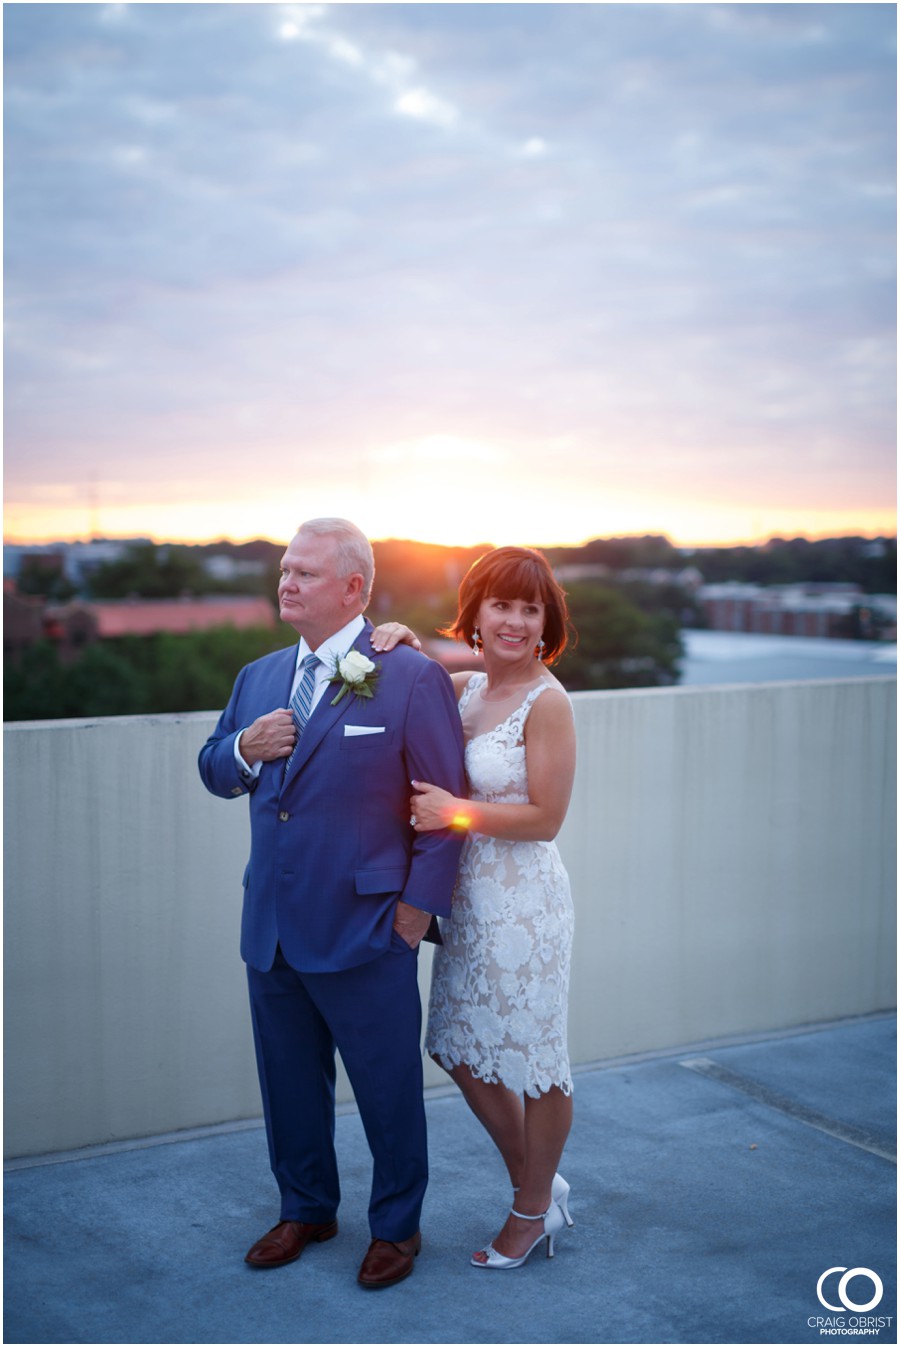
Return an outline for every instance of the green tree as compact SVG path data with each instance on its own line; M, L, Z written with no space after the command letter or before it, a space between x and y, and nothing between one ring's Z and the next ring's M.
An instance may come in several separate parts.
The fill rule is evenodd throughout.
M25 594L43 597L54 602L64 602L74 596L76 591L65 575L62 558L54 555L35 554L23 556L17 583L20 591Z
M41 640L26 650L17 664L8 659L4 666L4 719L9 721L60 718L78 713L69 710L64 674L56 648L49 640Z
M896 593L896 537L868 540L859 536L816 540L772 538L762 546L703 549L697 549L691 558L708 583L736 581L766 585L796 583L851 583L859 585L865 593Z
M82 654L66 671L66 702L70 708L63 715L85 717L138 714L146 709L146 675L141 665L130 659L112 643L98 643L86 647Z
M670 612L644 613L613 588L599 584L577 583L568 591L568 604L577 639L566 651L556 668L559 679L570 691L665 685L677 681L679 674L678 661L683 653L677 620Z
M207 593L213 588L202 566L202 555L196 548L180 545L157 546L151 543L139 542L131 545L119 559L100 564L91 572L87 582L90 598L118 599L136 595L148 598L162 598L177 597L184 593Z
M183 636L163 634L150 638L131 638L145 647L139 657L146 661L148 710L163 712L220 709L228 700L236 675L244 665L292 642L297 638L287 630L255 629L240 630L227 626Z
M4 716L7 721L113 715L216 710L225 705L240 667L292 641L287 633L266 628L242 630L224 627L185 635L160 634L148 637L131 637L89 645L78 658L63 667L54 644L44 640L26 651L18 666L8 662L4 671Z
M651 608L645 612L615 586L593 582L579 582L568 589L567 600L577 639L569 647L554 670L568 690L578 690L663 685L678 681L679 660L683 654L678 608L686 602L682 590L666 591L664 587L638 586ZM456 615L457 597L455 592L447 590L427 601L399 603L396 609L372 619L403 621L421 637L431 637Z

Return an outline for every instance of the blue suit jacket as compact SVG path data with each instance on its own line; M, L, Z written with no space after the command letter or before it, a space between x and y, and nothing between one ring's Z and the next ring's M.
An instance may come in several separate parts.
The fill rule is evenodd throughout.
M241 953L245 962L264 972L272 966L278 942L287 961L301 972L332 971L355 966L381 955L390 944L394 910L398 899L431 913L449 915L462 837L448 830L418 834L409 826L411 779L433 782L460 797L466 794L461 726L452 685L444 669L406 645L376 657L370 645L370 622L354 646L375 661L380 671L371 700L346 694L338 706L331 705L340 687L327 688L310 718L285 777L283 759L264 763L256 782L244 781L233 752L236 736L260 715L288 705L296 661L296 645L245 666L237 677L229 702L199 757L200 776L210 792L228 799L250 793L251 853L244 877ZM379 727L381 733L346 735L346 725Z

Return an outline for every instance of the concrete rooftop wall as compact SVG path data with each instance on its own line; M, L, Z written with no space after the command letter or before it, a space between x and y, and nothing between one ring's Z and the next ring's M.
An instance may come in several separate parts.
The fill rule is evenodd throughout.
M580 749L576 788L560 845L572 878L577 925L570 1014L570 1045L574 1063L886 1009L895 1005L895 678L577 694L574 699ZM242 873L248 845L247 802L211 798L200 785L195 759L217 716L205 714L12 724L5 727L6 1154L22 1156L257 1116L259 1108L243 970L237 952ZM419 961L426 996L431 951ZM427 1062L427 1084L447 1079Z

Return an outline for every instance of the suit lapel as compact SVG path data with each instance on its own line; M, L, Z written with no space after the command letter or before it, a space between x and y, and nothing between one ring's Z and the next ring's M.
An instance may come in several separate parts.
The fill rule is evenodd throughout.
M296 669L298 649L296 644L275 653L271 658L271 663L264 661L265 680L260 689L261 701L256 704L264 711L289 705L291 690ZM284 773L283 759L275 759L263 763L260 775L272 776L272 780L281 783Z
M337 707L333 703L340 690L340 684L329 684L326 688L305 726L284 781L285 786L301 771L325 736L344 716L355 699L352 692L345 693ZM366 627L350 647L370 657L372 653L369 636L374 627L366 618Z
M280 658L272 667L272 678L277 690L275 697L278 706L288 705L297 664L298 648L297 643L278 652Z

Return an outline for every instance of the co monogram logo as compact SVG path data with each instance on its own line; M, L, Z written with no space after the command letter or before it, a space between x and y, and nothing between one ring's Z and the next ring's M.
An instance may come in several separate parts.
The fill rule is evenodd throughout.
M817 1295L821 1304L827 1309L840 1313L841 1308L859 1313L871 1310L879 1304L883 1296L883 1284L879 1276L869 1268L859 1267L847 1269L843 1267L832 1267L825 1271L817 1281ZM859 1276L869 1278L876 1292L871 1300L865 1303L855 1303L847 1294L847 1286L852 1279ZM837 1292L841 1305L831 1304L823 1295L823 1285L826 1279L834 1273L841 1273Z

